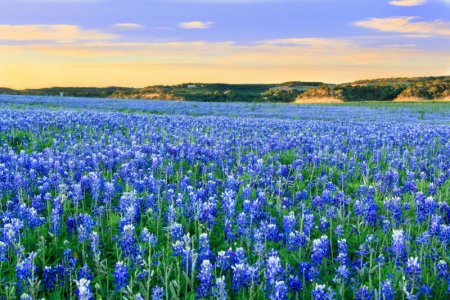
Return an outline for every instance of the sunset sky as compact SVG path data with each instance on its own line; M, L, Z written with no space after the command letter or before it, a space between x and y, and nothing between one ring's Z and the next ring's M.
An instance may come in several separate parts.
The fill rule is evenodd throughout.
M334 82L338 83L360 79L399 76L450 75L450 0L208 0L96 0L0 0L0 87L25 88L60 86L127 86L142 87L155 84L172 84L188 82L272 83L294 80Z

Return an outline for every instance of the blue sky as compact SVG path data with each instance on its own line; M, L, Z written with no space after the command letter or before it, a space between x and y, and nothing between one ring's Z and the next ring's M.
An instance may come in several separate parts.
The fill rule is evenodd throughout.
M169 84L192 81L251 82L277 82L289 80L318 80L340 82L366 78L397 76L441 75L450 74L450 0L275 0L196 0L102 1L0 0L0 67L0 84L15 87L66 85L119 85L142 86L153 84Z

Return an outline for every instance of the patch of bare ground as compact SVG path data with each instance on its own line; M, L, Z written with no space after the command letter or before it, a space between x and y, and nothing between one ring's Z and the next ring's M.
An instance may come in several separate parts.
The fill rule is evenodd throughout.
M397 98L392 102L450 102L450 98L436 99L431 99L433 100L416 97L403 97L401 98Z
M345 102L340 99L339 99L331 97L327 97L303 98L300 97L296 99L294 103L299 104L322 104L339 103L343 103Z

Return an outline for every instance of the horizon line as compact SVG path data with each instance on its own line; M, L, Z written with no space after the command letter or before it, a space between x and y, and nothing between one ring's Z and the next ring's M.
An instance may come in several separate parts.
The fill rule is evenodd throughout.
M278 85L286 83L296 82L309 83L320 83L328 85L339 85L352 83L360 81L365 81L387 79L394 79L405 78L412 79L427 78L450 77L450 74L443 74L441 75L435 75L413 76L403 76L375 77L352 80L352 81L333 82L329 82L314 80L292 80L277 82L214 82L192 81L185 81L177 83L167 84L168 83L156 84L151 84L143 86L109 85L82 85L64 86L58 85L37 87L21 88L0 85L0 89L9 89L18 91L33 90L47 89L58 88L121 88L142 89L147 87L162 86L177 86L187 84L206 84L211 85L215 84L238 85Z

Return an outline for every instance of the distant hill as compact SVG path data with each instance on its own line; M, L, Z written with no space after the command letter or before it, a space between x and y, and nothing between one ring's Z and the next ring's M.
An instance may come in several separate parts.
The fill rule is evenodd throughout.
M370 84L374 85L385 84L397 84L410 85L415 83L431 81L437 80L448 81L450 80L450 76L433 76L429 77L407 77L385 78L372 79L364 80L359 80L348 84L356 84L365 85Z
M450 76L439 76L437 77L391 78L364 80L341 84L333 84L318 82L307 82L295 81L278 84L260 84L188 83L176 85L158 85L141 88L113 87L100 88L92 87L57 87L38 89L15 90L6 88L0 88L0 94L65 96L78 97L148 99L195 101L226 102L242 101L247 102L303 102L307 103L317 99L323 102L329 101L336 102L369 101L420 100L433 100L450 99Z
M19 92L15 90L14 89L6 88L0 88L0 94L16 94Z
M442 100L446 99L450 100L450 76L443 76L439 77L398 78L383 79L365 80L331 86L322 85L307 91L297 98L297 103L303 100L307 101L314 98L331 98L341 100L345 102L364 101L383 101L406 100Z
M324 83L314 82L289 82L280 84L225 84L219 83L215 84L195 83L191 83L169 86L151 86L135 90L131 93L118 91L112 95L112 97L119 98L144 99L186 100L187 101L215 101L232 102L239 101L252 102L256 101L287 102L293 101L302 93L307 90L318 86Z
M118 87L107 87L103 88L91 87L52 87L50 88L34 89L16 90L4 88L0 88L0 94L12 94L25 95L48 96L60 96L62 93L64 96L79 97L90 97L105 98L110 97L113 93L118 92L125 92L129 93L136 89L132 88Z

